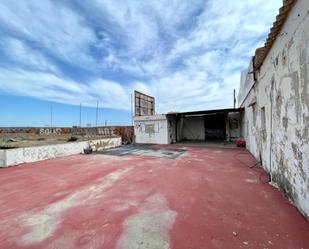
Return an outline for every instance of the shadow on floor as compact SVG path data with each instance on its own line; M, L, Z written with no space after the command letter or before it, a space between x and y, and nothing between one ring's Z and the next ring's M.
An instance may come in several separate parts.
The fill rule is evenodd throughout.
M166 148L157 148L152 145L147 144L135 144L133 145L129 145L111 149L106 150L97 152L95 154L111 155L116 156L134 155L139 156L146 156L163 158L170 159L175 159L184 153L186 150L182 149Z
M191 141L182 141L177 143L177 145L187 146L194 147L205 147L230 148L237 148L235 142L229 142L220 140L208 141L193 141L189 140Z

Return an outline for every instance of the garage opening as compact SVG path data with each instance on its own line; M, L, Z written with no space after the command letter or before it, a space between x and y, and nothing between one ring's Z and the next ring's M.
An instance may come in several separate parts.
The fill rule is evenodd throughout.
M221 114L216 114L212 115L208 115L204 116L205 128L205 140L226 140L226 116Z
M221 110L200 111L196 112L174 113L168 115L170 140L177 143L188 142L192 143L219 142L225 142L232 141L240 137L240 121L239 117L240 109L225 109Z

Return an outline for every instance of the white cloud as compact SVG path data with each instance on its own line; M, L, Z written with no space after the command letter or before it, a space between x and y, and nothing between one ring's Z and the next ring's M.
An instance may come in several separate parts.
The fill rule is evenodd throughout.
M118 109L122 109L129 110L130 108L130 91L118 83L112 81L102 80L95 80L90 83L87 87L88 87L88 93L93 96L97 96L99 100L103 100L102 104L104 108L105 107L113 108Z
M54 101L61 103L77 105L81 103L85 106L96 106L96 102L100 101L101 106L111 108L129 110L130 108L130 97L125 88L116 82L101 80L92 81L87 84L83 84L78 82L75 82L69 79L61 78L51 73L39 72L34 73L23 70L0 69L0 91L16 95L34 97L40 99ZM4 84L4 82L9 82L9 84Z
M57 67L37 49L33 49L28 46L20 40L14 38L6 37L2 37L0 40L0 48L7 57L10 57L13 62L18 63L26 67L30 67L30 68L42 71L58 72Z
M88 54L90 46L96 42L96 37L93 30L85 25L83 22L84 18L77 13L70 9L53 1L48 0L42 1L30 0L28 1L0 1L0 28L4 30L9 30L9 33L13 33L32 43L37 45L41 50L46 50L53 55L62 60L69 63L74 63L82 65L94 64L93 58Z
M77 100L80 96L85 102L84 92L85 88L80 84L67 80L62 79L54 75L49 73L39 72L32 72L21 70L0 69L0 89L5 92L18 95L27 96L64 103L78 104Z
M241 69L246 68L255 49L263 44L261 38L266 36L281 4L281 0L268 1L256 0L249 1L201 0L193 1L175 0L137 1L91 0L82 2L42 1L31 0L23 2L6 0L0 2L0 33L3 37L0 42L1 48L8 61L15 61L16 65L0 63L0 91L70 104L78 104L82 102L86 105L95 106L97 99L101 100L104 107L130 110L130 94L135 89L156 97L157 108L158 112L177 111L231 107L233 90L238 88ZM79 67L90 71L82 82L78 80L71 80L64 66L54 60L58 60L70 67ZM114 75L115 80L107 79L106 74Z

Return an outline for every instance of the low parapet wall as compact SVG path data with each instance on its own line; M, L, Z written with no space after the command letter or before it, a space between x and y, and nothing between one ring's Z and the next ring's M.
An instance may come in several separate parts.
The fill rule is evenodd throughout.
M94 151L98 151L119 146L121 145L121 137L116 137L112 138L108 138L78 142L40 146L33 147L19 148L0 150L0 167L7 167L16 165L26 163L50 159L58 157L66 156L83 153L85 149L90 147Z
M134 126L99 126L97 127L0 127L0 134L16 134L20 133L33 134L37 134L46 136L53 135L81 135L92 136L97 135L101 136L110 137L121 136L122 140L125 144L134 142Z

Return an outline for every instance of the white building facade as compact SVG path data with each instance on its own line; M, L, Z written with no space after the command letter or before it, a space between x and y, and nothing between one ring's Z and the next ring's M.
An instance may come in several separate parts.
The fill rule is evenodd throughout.
M169 136L169 132L168 121L167 115L163 114L157 114L159 115L145 116L138 116L134 118L134 127L135 139L136 143L145 144L167 144L171 143Z
M241 122L241 134L246 139L248 149L271 175L272 180L294 203L299 210L308 218L309 214L309 0L290 1L285 1L264 47L257 50L251 62L248 70L243 74L238 99L240 107L244 109Z

